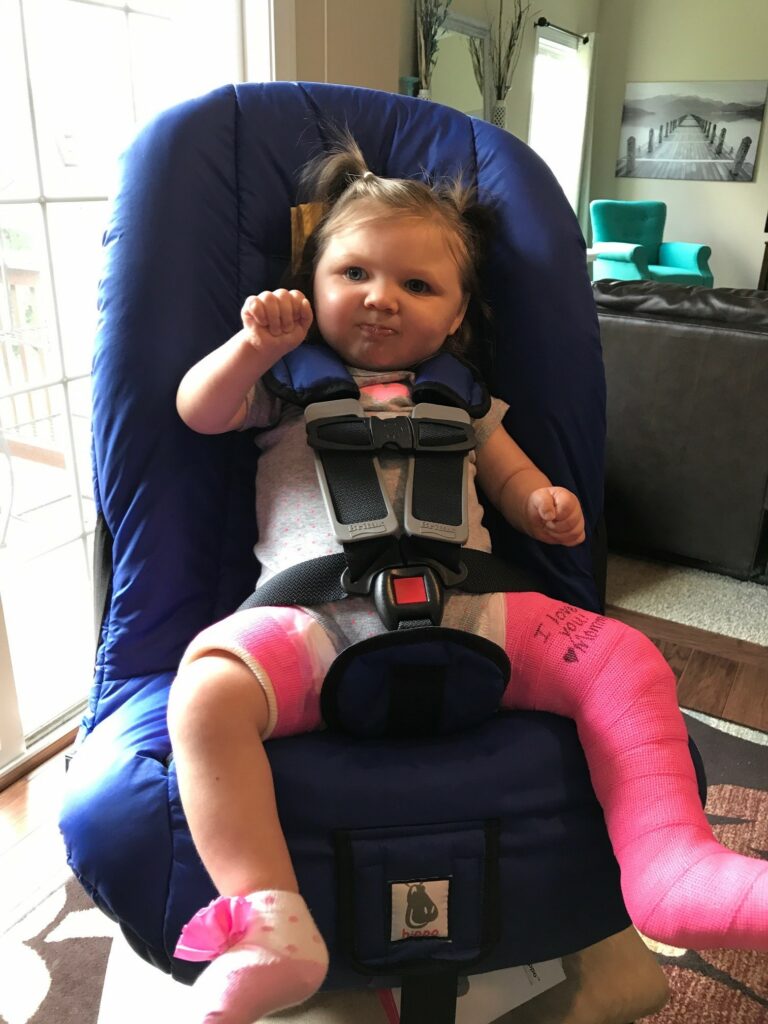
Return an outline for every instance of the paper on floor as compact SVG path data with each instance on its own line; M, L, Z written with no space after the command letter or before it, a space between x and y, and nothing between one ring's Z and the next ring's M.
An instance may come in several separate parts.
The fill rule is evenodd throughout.
M457 1001L456 1024L491 1024L504 1014L565 980L565 974L561 958L553 960L469 976L469 991ZM399 1012L400 1006L400 989L394 989L393 994Z

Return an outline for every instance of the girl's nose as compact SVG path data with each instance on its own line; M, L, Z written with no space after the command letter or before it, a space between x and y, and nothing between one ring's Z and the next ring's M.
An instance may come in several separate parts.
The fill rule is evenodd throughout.
M397 300L395 288L391 283L378 279L370 280L369 287L364 302L366 308L390 312L395 312L397 308Z

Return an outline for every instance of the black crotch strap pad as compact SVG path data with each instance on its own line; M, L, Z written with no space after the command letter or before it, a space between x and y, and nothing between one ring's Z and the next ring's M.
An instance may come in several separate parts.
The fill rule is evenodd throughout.
M442 735L474 727L496 713L510 676L510 662L505 652L491 641L460 630L428 626L378 635L346 648L333 662L326 676L321 695L322 716L329 727L360 737Z

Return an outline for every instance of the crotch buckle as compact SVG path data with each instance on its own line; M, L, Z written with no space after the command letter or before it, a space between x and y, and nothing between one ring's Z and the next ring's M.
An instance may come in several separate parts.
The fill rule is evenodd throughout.
M427 622L434 626L439 626L442 619L444 603L443 586L434 570L427 565L388 568L379 573L374 582L374 601L378 612L387 630L407 629L410 623L423 625Z

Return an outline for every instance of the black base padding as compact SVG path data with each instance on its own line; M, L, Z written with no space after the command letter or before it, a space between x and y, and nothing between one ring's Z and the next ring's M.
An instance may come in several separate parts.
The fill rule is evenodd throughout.
M323 684L321 702L323 719L330 728L361 737L444 735L472 728L496 713L509 679L510 665L507 655L499 646L487 639L464 631L440 627L428 626L380 634L346 648L330 666Z
M455 1024L458 979L455 971L448 969L440 972L406 976L403 980L401 993L400 1024Z

